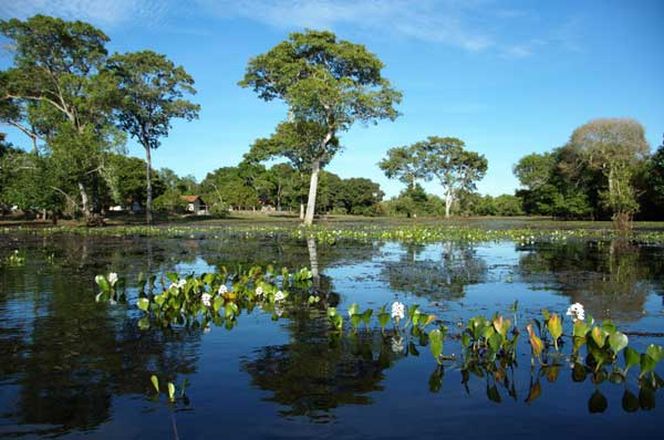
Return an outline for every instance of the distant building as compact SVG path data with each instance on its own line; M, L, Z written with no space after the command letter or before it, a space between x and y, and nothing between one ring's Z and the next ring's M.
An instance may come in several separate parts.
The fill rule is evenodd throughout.
M186 211L190 213L197 215L205 215L209 214L207 205L200 196L196 195L185 195L180 197L187 203L186 207Z

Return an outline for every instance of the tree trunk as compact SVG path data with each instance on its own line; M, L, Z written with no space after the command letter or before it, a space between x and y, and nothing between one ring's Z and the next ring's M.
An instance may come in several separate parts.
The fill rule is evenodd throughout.
M86 219L90 219L91 215L89 204L88 196L84 186L81 182L78 182L79 194L80 192L81 200L81 208Z
M448 190L445 195L445 217L448 218L450 217L451 207L453 202L453 198L451 193L452 192Z
M309 256L312 275L313 286L316 293L318 293L320 286L320 278L318 260L316 243L315 238L311 237L307 237L307 245Z
M310 181L310 185L307 205L306 212L304 220L304 225L309 226L313 225L313 220L315 211L315 207L319 174L320 172L320 159L315 159L312 164L312 169Z
M149 146L146 149L146 179L147 177L146 186L147 193L146 204L146 221L147 225L152 225L152 196L151 173L151 152Z

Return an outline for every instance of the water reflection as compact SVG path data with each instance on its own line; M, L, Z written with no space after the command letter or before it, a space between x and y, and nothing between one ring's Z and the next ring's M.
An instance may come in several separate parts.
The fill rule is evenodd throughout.
M251 359L242 362L242 369L251 375L253 385L269 393L265 400L278 403L281 407L280 414L286 417L304 416L318 422L325 422L335 417L332 410L342 405L367 405L373 402L369 394L383 389L381 383L385 376L385 371L407 354L403 350L399 350L392 336L383 334L379 331L364 331L343 336L329 333L329 326L325 320L299 320L294 316L288 326L291 336L289 344L263 347L257 351Z
M474 245L465 243L453 243L449 242L441 245L427 246L410 244L405 246L397 261L389 261L384 264L383 276L387 281L392 290L407 292L433 300L457 299L463 297L467 286L484 282L488 274L488 264L477 255L477 251Z
M635 246L627 242L613 241L614 242L553 244L536 244L518 248L522 255L519 261L519 273L524 281L536 288L544 288L551 289L570 297L571 302L580 302L593 312L596 317L616 319L626 321L639 319L644 315L646 298L654 291L664 272L664 258L660 249Z
M31 434L52 435L92 429L113 421L115 397L149 394L149 376L157 372L163 381L188 376L204 388L206 376L200 374L203 342L208 337L200 330L163 330L139 331L131 307L94 303L94 275L114 270L128 279L131 300L138 272L159 274L176 269L200 272L223 266L270 264L294 269L305 266L312 268L315 289L323 298L317 307L289 309L279 323L252 327L256 341L286 331L288 343L264 343L243 352L243 339L223 341L245 356L215 369L237 372L238 362L254 387L263 391L266 400L278 404L281 415L287 418L301 417L313 422L326 422L339 417L337 409L348 405L369 406L384 398L399 401L384 388L387 376L420 384L422 390L453 396L462 387L473 401L535 405L567 395L582 400L592 414L619 406L626 412L655 410L656 390L631 386L581 384L567 366L541 368L518 374L509 366L493 367L448 365L436 368L425 347L405 343L400 348L398 338L370 329L335 337L322 314L326 306L339 306L342 311L357 299L347 292L340 294L335 287L340 282L329 273L344 273L368 267L379 275L374 278L355 277L355 292L374 282L370 300L380 304L390 301L398 291L437 301L469 301L471 286L490 291L501 282L504 271L497 276L495 247L485 245L443 243L425 246L376 243L323 245L310 241L292 241L279 236L254 239L183 239L87 237L28 238L20 243L28 258L24 267L0 268L0 418L3 426L0 434L17 434L25 425ZM664 291L664 250L621 243L570 242L501 247L515 261L510 269L522 290L545 290L584 304L596 317L639 322L646 310L662 321L648 299ZM428 353L404 371L394 367L420 351ZM15 241L0 241L0 258L20 244ZM452 340L445 350L460 352Z

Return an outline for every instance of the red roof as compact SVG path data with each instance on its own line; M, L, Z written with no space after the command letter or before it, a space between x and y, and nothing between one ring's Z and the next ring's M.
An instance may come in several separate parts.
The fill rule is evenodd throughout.
M197 200L203 200L197 195L184 195L180 197L187 202L192 203L196 201Z

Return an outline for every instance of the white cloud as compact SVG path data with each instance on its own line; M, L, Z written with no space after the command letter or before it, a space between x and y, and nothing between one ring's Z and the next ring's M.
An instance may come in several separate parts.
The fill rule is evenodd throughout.
M13 17L24 18L37 14L53 15L71 20L77 19L102 25L113 26L125 23L153 23L164 17L169 11L168 2L155 0L29 0L0 0L0 17L5 18Z
M341 29L393 39L410 39L440 44L472 52L491 51L505 58L521 58L530 56L543 46L536 35L524 34L521 41L507 41L506 37L512 28L527 27L537 17L530 10L506 9L496 0L191 0L187 1L169 0L0 0L0 18L16 17L23 18L39 13L59 16L68 19L78 19L109 27L124 25L131 26L159 26L172 32L183 26L181 18L211 17L219 19L244 19L286 30L313 28ZM557 35L544 37L550 42L572 47L573 26L561 27Z
M345 26L395 37L405 37L432 42L442 43L472 51L482 50L494 44L493 38L483 30L467 24L478 11L474 1L439 0L421 0L415 1L399 0L197 0L202 7L221 17L239 17L260 22L274 27L287 29L296 28L334 28L340 26Z

